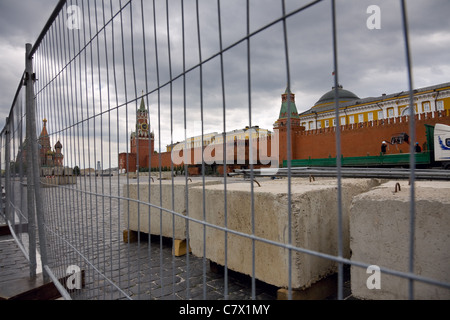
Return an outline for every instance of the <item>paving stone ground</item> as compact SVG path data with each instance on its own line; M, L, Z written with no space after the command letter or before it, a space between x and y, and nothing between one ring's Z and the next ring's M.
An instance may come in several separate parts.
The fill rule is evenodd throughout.
M29 271L28 262L24 255L19 248L16 243L12 236L2 236L0 239L0 283L19 279L29 275Z
M52 219L54 232L47 235L47 241L49 257L49 264L57 277L61 278L68 275L66 270L69 265L79 266L84 272L84 286L81 290L75 289L70 292L74 300L120 300L125 299L148 300L220 300L224 299L237 300L275 300L278 288L256 280L252 281L252 277L229 270L226 272L219 267L211 268L209 260L193 256L192 254L176 257L172 253L172 239L141 234L138 242L129 243L123 242L122 233L124 228L120 218L120 204L118 200L78 193L69 193L49 187L46 191L49 200L47 217ZM11 236L0 236L0 285L5 286L13 280L29 276L28 261ZM344 278L344 299L352 299L350 289L349 271L346 267ZM113 187L100 190L104 194L121 194ZM77 188L88 190L85 180L78 184ZM51 202L63 198L67 202ZM337 295L332 295L326 299L336 299Z
M148 239L143 239L139 246L137 243L129 244L123 243L121 251L116 258L111 259L106 255L104 278L92 268L85 268L85 286L83 290L76 290L71 293L74 300L112 300L123 299L152 300L220 300L225 299L225 292L228 292L227 298L231 300L272 300L276 299L278 288L256 280L252 289L252 278L228 269L227 284L225 288L225 274L223 270L215 271L211 270L209 261L189 255L175 258L172 254L171 242L164 238L162 245L152 236L149 249ZM7 285L11 281L29 276L28 262L11 236L2 236L0 240L0 285ZM347 277L344 286L344 298L351 299L350 290L350 284ZM114 281L121 291L110 283L109 280ZM327 299L336 299L337 295L332 295Z

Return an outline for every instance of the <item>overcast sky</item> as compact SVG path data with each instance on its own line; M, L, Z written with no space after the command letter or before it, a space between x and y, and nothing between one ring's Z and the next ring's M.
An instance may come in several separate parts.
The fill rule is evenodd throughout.
M89 103L94 92L95 112L103 111L116 106L115 88L120 108L92 121L89 130L85 128L82 134L90 136L90 150L107 149L126 151L126 142L135 120L135 103L125 105L125 93L128 101L148 91L151 125L157 139L154 145L165 151L166 144L184 139L183 81L181 77L172 83L172 122L170 118L170 86L165 86L157 95L157 69L160 85L170 81L168 58L166 13L165 1L156 0L158 51L158 70L153 32L153 2L144 0L144 15L141 14L141 1L133 1L132 9L133 13L134 69L132 63L130 6L125 9L122 17L126 78L124 75L119 15L106 29L108 56L104 49L104 33L99 38L100 69L97 59L96 39L75 61L72 69L66 69L69 78L81 80L74 84L64 80L54 82L54 88L64 88L67 97L72 93L82 91L88 82L88 93L76 103L67 100L63 105L74 113L69 117L62 109L56 113L52 107L46 109L42 104L52 104L42 97L40 115L49 118L49 132L58 132L53 138L63 140L65 155L75 148L74 131L60 131L88 115L79 105ZM337 0L338 56L339 83L362 98L408 90L400 1L390 0ZM288 18L287 25L291 86L299 113L307 110L326 92L334 86L331 23L331 1L325 0ZM25 42L34 43L58 1L54 0L0 0L0 127L3 127L24 68ZM450 0L408 0L407 5L413 72L413 84L415 88L450 82ZM281 106L281 97L287 83L283 25L278 23L254 36L250 39L251 99L251 124L272 130ZM226 107L226 130L240 129L249 124L248 69L247 42L244 41L224 52L225 103ZM218 55L202 66L203 88L203 126L205 132L223 132L223 105L220 66ZM246 0L222 0L221 5L223 49L246 37ZM220 49L216 0L200 0L201 55L203 60L215 55ZM200 68L195 68L186 75L187 136L201 133ZM180 0L169 0L170 37L172 78L183 73ZM185 0L186 70L196 66L200 62L196 29L195 0ZM281 15L281 0L250 0L250 33L275 20ZM80 29L66 32L80 37L83 48L83 35L89 35L88 18L92 19L92 30L95 30L95 12L92 0L90 14L84 7L83 16L85 23ZM379 29L369 29L366 21L376 17L366 9L373 4L380 8ZM312 1L286 0L286 11L290 12ZM142 15L145 23L147 78L145 76L142 31ZM51 72L42 67L35 70L40 81L51 78ZM78 63L88 61L87 78L77 73ZM112 63L112 24L115 32L115 64ZM109 0L105 0L107 21L111 18ZM111 153L111 166L117 165L116 153ZM98 7L98 25L102 25L102 9ZM119 0L113 0L113 13L117 12ZM117 88L113 81L114 67L118 77ZM79 161L71 154L68 166ZM68 15L64 10L60 21L65 21ZM92 64L89 55L92 47L94 56Z

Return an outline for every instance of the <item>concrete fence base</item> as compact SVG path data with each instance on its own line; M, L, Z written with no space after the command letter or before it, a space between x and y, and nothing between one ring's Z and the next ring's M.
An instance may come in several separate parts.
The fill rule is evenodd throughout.
M410 220L410 187L407 181L400 182L395 193L396 182L390 181L368 192L355 197L351 208L350 225L352 260L358 261L402 272L409 272ZM417 181L415 185L415 207L414 268L413 273L425 277L444 282L450 283L450 182L432 181ZM351 285L353 296L362 299L409 299L409 279L382 273L380 273L378 281L374 270L369 272L364 268L352 266L351 271ZM450 289L415 281L414 286L414 299L450 299Z
M214 185L205 187L206 215L206 222L249 235L253 235L282 244L287 244L332 255L338 255L338 229L337 186L336 179L320 179L312 182L303 178L293 178L291 188L291 228L289 228L287 179L260 182L260 188L255 182L252 196L249 182L227 184L227 203L225 209L223 186ZM280 287L289 287L289 257L291 257L291 288L303 289L337 271L337 264L330 260L307 254L294 251L289 252L286 248L227 232L211 227L205 227L201 223L190 222L189 227L190 243L193 254L200 257L204 256L214 262L224 266L226 256L228 269L252 276L254 259L255 277L264 282ZM342 185L343 197L342 236L344 257L350 258L349 237L349 211L352 198L358 194L362 193L379 184L379 180L369 179L344 179ZM203 188L193 187L190 191L189 201L190 215L197 219L203 220ZM252 218L252 197L253 195L254 217ZM202 238L206 231L206 241ZM225 255L225 248L229 249Z
M125 213L123 217L123 225L127 230L138 231L154 235L161 235L165 237L181 240L186 239L186 219L175 215L164 210L159 209L159 207L167 209L181 214L186 216L186 194L188 196L192 187L202 185L202 179L190 179L186 190L186 181L183 177L179 179L169 180L156 180L149 184L148 182L136 184L125 185L123 189L123 196L133 199L152 204L153 206L143 203L138 203L134 201L122 201L123 211ZM218 180L207 180L204 185L217 184L221 182Z
M220 180L209 180L204 187L200 178L189 181L187 190L185 178L170 180L163 180L152 183L130 184L124 188L124 196L166 208L174 210L185 215L188 204L190 217L229 230L225 231L193 221L189 222L190 249L195 256L206 258L219 265L227 265L229 269L248 275L255 275L256 279L281 288L286 288L290 285L293 290L304 290L337 272L337 263L313 254L286 249L285 245L290 244L294 247L334 256L338 256L338 235L337 180L329 178L320 178L310 182L308 178L292 178L290 194L291 211L289 216L287 179L259 181L260 186L255 182L252 194L249 180L227 183L226 206L224 188ZM395 193L396 182L388 182L377 179L342 179L342 256L346 258L404 272L408 272L409 254L409 207L410 203L408 182L403 180ZM417 181L416 186L416 217L414 273L443 282L450 282L449 264L450 258L450 182L427 182ZM127 230L165 236L181 242L187 238L186 219L148 205L130 200L122 202L124 213L124 225ZM386 274L381 274L381 289L368 289L367 284L369 276L367 269L351 266L351 287L353 296L362 299L408 299L408 279ZM415 281L414 285L415 299L450 299L450 290Z

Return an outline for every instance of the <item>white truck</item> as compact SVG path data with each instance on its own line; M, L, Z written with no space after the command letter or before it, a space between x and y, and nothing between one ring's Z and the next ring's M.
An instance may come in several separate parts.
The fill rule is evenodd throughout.
M450 170L450 126L442 124L436 124L434 127L434 160L437 162L441 162L443 167Z

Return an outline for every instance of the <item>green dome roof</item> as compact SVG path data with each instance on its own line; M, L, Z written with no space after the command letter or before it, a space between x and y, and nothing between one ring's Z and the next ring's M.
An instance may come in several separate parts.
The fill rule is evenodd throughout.
M351 101L360 99L359 97L350 91L343 89L341 85L338 88L338 97L339 103ZM314 106L317 106L330 103L334 103L335 97L335 90L333 87L333 89L324 94L315 104Z

